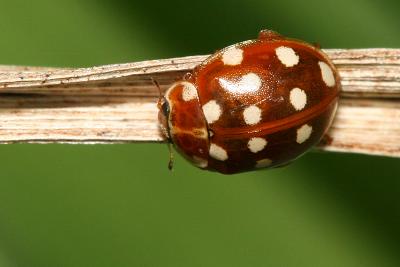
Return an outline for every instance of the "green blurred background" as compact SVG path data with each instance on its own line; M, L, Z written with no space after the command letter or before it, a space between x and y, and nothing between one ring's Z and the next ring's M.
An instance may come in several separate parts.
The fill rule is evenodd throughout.
M123 145L0 145L0 266L294 266L400 266L400 160L391 158L331 153L309 153L290 166L280 169L227 176L196 170L178 156L173 173L167 170L167 146L159 144L131 144ZM400 47L400 2L365 0L308 1L259 0L237 1L128 1L62 0L10 1L0 0L0 64L78 67L208 53L235 42L255 38L260 28L270 28L289 36L319 43L325 48Z

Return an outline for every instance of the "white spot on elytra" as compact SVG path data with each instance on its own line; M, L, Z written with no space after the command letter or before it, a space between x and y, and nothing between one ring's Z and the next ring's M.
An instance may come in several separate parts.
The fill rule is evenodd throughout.
M248 147L251 152L256 153L264 149L267 144L267 141L263 138L258 137L254 137L250 139L248 143Z
M291 67L299 63L299 57L292 48L282 46L277 48L276 49L275 51L278 58L281 62L283 64L287 67Z
M202 106L203 112L208 123L210 124L218 120L222 112L220 105L214 100L211 100Z
M297 129L297 135L296 142L300 144L306 141L310 136L312 132L312 126L310 126L307 124L306 124Z
M222 60L225 65L237 65L241 63L243 59L243 50L236 47L233 47L228 49L223 53L222 58Z
M180 127L175 127L171 126L172 124L171 122L170 127L170 132L174 134L174 135L179 134L191 135L192 136L196 138L204 139L208 139L207 130L204 128L191 128L190 130L184 129L178 128Z
M248 107L243 111L243 116L246 123L246 124L251 125L257 124L261 119L261 109L254 105L252 105Z
M187 82L183 82L181 83L183 86L182 97L184 101L189 101L198 98L196 87L191 83Z
M226 150L219 146L215 144L211 143L210 147L209 154L212 158L222 161L224 161L228 159L228 156Z
M321 70L321 72L322 78L326 85L330 87L334 86L335 84L335 78L332 70L329 66L329 65L324 62L321 61L319 62L318 63Z
M258 168L262 168L270 166L272 162L273 161L267 158L264 159L260 160L259 159L256 163L256 166L254 167Z
M204 128L192 128L191 130L187 131L180 131L184 133L193 135L195 137L202 139L207 139L208 137L207 130Z
M305 106L307 102L307 97L305 91L299 88L293 88L290 92L290 101L294 108L299 111L300 110L302 110Z
M208 166L208 162L207 160L197 156L193 156L193 163L197 166L201 168L206 168Z
M253 73L249 73L244 75L243 75L239 81L231 81L221 78L219 80L221 87L233 93L250 93L258 91L261 87L262 84L261 79L257 74Z

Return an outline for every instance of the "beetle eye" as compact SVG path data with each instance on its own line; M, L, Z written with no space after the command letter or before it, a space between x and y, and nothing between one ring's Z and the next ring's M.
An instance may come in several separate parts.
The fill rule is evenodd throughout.
M168 118L170 111L170 107L168 101L166 101L165 98L161 106L162 113Z

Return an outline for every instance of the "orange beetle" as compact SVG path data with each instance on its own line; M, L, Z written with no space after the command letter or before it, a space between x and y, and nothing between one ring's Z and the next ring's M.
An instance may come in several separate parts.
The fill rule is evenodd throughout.
M212 55L194 69L191 75L185 75L186 79L173 84L159 101L159 116L160 126L166 136L186 158L198 167L227 174L242 172L257 168L281 166L291 162L319 142L331 123L337 107L338 96L341 89L340 80L337 70L328 57L318 48L302 41L286 38L272 31L262 30L258 39L242 42L225 48Z

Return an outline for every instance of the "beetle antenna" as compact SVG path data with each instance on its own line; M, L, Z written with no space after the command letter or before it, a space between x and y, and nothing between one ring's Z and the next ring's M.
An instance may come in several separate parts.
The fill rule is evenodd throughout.
M159 81L157 81L152 77L150 78L152 82L157 88L159 93L159 97L157 105L160 110L161 107L163 96L161 88L158 82Z
M152 82L157 88L159 92L159 98L162 98L163 96L162 91L159 84L157 80L156 80L152 77L150 78Z
M174 162L174 158L172 148L172 143L170 142L168 142L169 154L169 158L168 169L172 171Z

